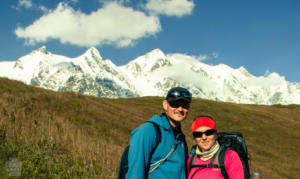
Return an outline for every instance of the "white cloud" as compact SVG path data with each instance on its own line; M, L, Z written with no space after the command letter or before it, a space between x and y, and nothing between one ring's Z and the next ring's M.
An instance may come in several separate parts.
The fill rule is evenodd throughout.
M193 1L187 0L148 0L148 1L144 8L150 12L151 14L162 15L172 16L181 17L185 15L189 15L191 14L194 7L195 6Z
M269 75L270 75L271 72L267 69L265 72L264 76L267 77Z
M89 14L85 14L80 11L76 11L71 7L64 3L59 3L55 10L51 10L30 25L24 28L18 27L15 31L17 37L25 39L27 44L31 44L32 45L40 42L44 42L50 39L57 39L62 43L68 43L80 46L94 46L104 44L115 44L120 47L123 47L133 45L137 39L158 33L161 29L160 23L158 17L154 16L146 16L143 12L136 11L131 8L122 6L115 2L104 4L103 8Z
M194 58L197 59L199 61L204 61L208 59L210 57L207 55L201 55Z
M18 10L23 7L27 9L32 7L33 6L33 2L30 0L19 0L17 6L13 7Z
M46 6L40 5L39 8L42 12L46 13L50 11L49 10Z
M219 57L219 53L217 52L213 52L210 54L198 55L200 56L196 57L198 60L199 61L205 61L211 59L215 59Z
M206 61L210 59L214 59L219 57L219 53L215 52L214 52L210 54L203 54L198 56L194 56L195 59L201 62Z
M130 2L130 0L99 0L100 3L112 3L110 2L122 3L120 4Z
M25 7L25 8L29 8L33 6L33 4L31 0L19 0L19 5Z
M279 87L285 84L286 82L284 77L280 76L279 75L279 74L273 72L273 73L268 74L268 76L263 76L251 78L245 82L249 86L258 86L266 88L270 88L271 85L274 88Z
M40 10L45 13L46 12L48 11L48 8L42 5L38 5L32 2L34 1L30 0L19 0L17 6L13 6L13 8L17 9L15 10L20 10L22 8L31 9L35 9Z
M219 57L219 53L215 52L214 52L210 54L203 54L196 56L189 55L180 53L167 54L177 59L180 59L185 61L186 64L187 61L196 61L194 60L201 62L206 61L210 59L217 58ZM195 62L191 62L193 63Z

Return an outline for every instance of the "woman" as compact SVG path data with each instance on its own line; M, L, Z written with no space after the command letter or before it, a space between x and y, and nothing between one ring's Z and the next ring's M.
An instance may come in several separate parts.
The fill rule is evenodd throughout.
M217 168L217 159L216 155L220 147L220 146L217 140L217 130L215 121L209 116L202 116L195 119L192 125L192 130L194 138L196 145L195 150L192 150L192 153L196 152L196 156L192 159L192 155L191 154L188 160L188 179L222 179L224 178L219 168ZM239 157L237 153L232 150L228 150L225 155L225 159L224 162L226 171L229 179L244 179L244 173L243 166ZM205 167L200 165L207 165L209 164L214 164L214 167ZM192 162L192 165L189 163Z

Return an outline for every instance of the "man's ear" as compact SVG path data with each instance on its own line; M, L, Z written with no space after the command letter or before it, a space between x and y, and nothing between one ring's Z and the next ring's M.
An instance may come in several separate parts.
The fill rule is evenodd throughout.
M162 105L164 110L167 111L168 105L168 104L167 100L163 100Z

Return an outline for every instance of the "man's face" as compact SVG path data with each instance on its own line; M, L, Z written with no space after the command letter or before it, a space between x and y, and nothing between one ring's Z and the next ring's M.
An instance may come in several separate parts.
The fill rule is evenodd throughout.
M171 104L168 103L167 100L164 100L163 103L164 110L166 111L166 115L171 118L175 121L177 122L181 122L187 117L189 109L189 105L190 105L188 102L181 100L175 102Z

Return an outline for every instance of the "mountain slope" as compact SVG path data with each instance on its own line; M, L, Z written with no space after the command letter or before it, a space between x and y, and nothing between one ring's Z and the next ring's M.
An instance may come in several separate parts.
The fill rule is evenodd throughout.
M76 93L56 92L28 86L18 82L0 78L0 178L8 175L5 171L5 164L13 158L23 162L21 178L42 178L46 176L52 178L117 178L117 172L122 151L129 141L130 132L139 125L149 119L152 115L161 113L161 102L164 98L154 97L119 99L96 98L89 96L80 95ZM300 134L299 130L300 126L300 105L273 106L248 105L210 101L194 97L188 117L181 127L186 136L189 148L194 144L191 131L191 125L194 117L198 115L209 114L213 116L217 122L218 131L237 131L242 133L245 137L251 159L250 166L252 172L259 172L262 178L300 178L298 170L300 154Z
M0 76L22 81L28 84L45 88L57 91L72 91L87 95L112 98L121 98L145 96L164 96L169 88L176 86L182 86L188 88L192 93L196 97L218 101L252 104L300 104L300 83L290 83L276 73L271 73L270 75L257 77L252 75L244 68L234 69L224 64L220 64L215 66L203 63L195 57L182 54L165 54L159 49L155 49L150 52L131 61L127 64L122 66L116 66L109 60L103 60L96 48L92 47L79 57L71 58L53 54L47 51L45 46L23 57L14 62L0 62Z

